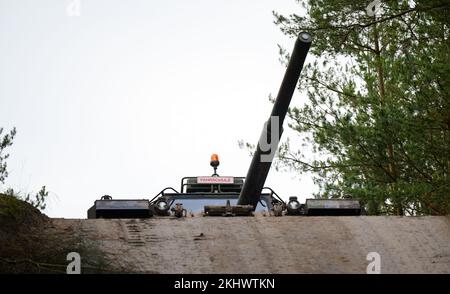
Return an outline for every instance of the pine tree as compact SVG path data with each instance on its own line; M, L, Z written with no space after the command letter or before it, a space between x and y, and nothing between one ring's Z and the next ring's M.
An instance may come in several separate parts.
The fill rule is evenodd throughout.
M275 22L287 36L295 36L301 31L307 31L313 34L312 61L304 69L300 89L309 99L303 104L289 110L289 127L299 134L314 154L314 159L305 159L305 147L294 146L289 140L280 147L279 163L301 172L312 172L320 190L316 197L342 197L351 196L361 200L368 214L392 214L399 215L446 214L450 213L450 67L449 16L450 4L446 0L422 1L382 1L375 14L366 11L369 1L347 0L332 1L322 0L312 0L299 3L307 10L305 17L294 14L285 17L275 12ZM289 58L284 50L280 50L283 59Z

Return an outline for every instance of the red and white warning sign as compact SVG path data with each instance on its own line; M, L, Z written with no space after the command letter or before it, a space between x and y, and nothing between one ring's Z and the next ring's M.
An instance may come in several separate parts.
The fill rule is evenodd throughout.
M202 184L233 184L234 182L234 177L226 177L208 176L199 176L201 177L197 177L197 183Z

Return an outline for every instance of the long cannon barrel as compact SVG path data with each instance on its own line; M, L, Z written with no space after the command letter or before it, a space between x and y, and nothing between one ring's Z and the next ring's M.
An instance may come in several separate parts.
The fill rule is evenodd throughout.
M266 124L265 124L254 154L242 189L238 201L238 205L252 205L256 208L269 171L283 131L282 126L286 115L302 69L305 60L311 44L312 38L310 34L302 31L298 36L280 88L272 109L271 116Z

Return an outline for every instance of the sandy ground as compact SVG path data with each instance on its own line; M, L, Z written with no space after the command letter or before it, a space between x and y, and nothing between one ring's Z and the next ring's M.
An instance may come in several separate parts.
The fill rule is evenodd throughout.
M98 245L113 264L121 268L146 273L360 273L364 274L369 263L366 259L368 252L378 252L381 257L381 273L450 273L450 217L382 217L378 216L342 217L267 217L259 215L254 217L189 217L181 219L155 217L151 219L93 220L55 219L53 224L62 231L74 226L81 237Z

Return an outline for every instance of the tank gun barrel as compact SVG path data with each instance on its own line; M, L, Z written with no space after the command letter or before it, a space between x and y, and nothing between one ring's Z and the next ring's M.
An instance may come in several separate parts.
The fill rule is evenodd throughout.
M238 200L238 205L252 205L256 208L276 151L278 148L278 143L281 137L283 130L282 126L303 67L308 52L311 44L312 38L310 34L302 31L298 36L276 99L274 103L270 118L265 124L252 159L245 181Z

